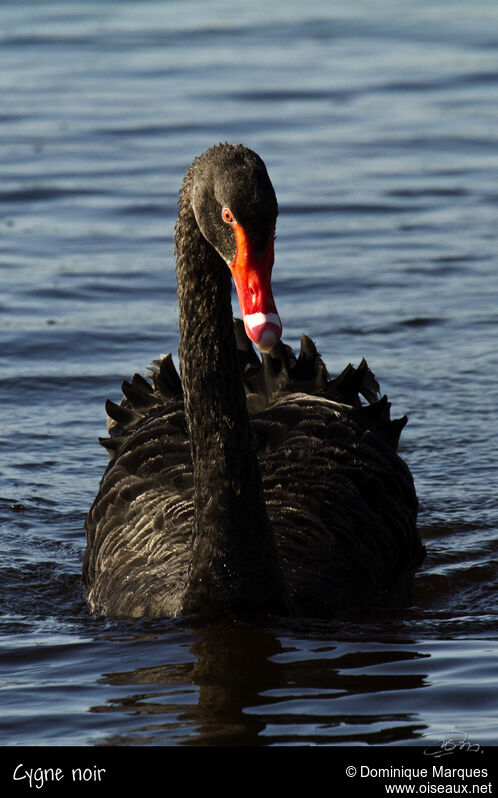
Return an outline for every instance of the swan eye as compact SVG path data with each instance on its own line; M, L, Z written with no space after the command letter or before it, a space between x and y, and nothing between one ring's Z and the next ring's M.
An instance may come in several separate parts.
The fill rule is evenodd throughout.
M222 218L224 222L229 223L229 224L234 222L234 217L232 213L229 208L226 207L222 209Z

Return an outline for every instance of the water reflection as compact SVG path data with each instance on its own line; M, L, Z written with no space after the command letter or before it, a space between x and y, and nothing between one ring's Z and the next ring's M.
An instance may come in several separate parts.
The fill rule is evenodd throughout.
M107 704L91 707L93 712L123 713L126 718L126 737L114 733L106 742L110 744L160 744L166 741L190 745L236 745L251 746L288 743L392 742L413 740L427 727L417 719L416 700L407 700L408 695L427 685L427 674L424 665L428 656L411 646L361 642L352 643L309 637L284 637L280 629L235 623L226 623L195 629L195 638L189 649L191 662L161 663L106 674L100 682L113 687L133 686L132 691L107 700ZM130 732L130 717L135 718L134 731ZM160 656L161 641L157 640L156 653Z

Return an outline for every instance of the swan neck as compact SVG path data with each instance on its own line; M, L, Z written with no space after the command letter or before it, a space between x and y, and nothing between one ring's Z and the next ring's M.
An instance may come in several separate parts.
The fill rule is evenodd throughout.
M272 530L267 516L257 457L250 425L233 328L230 273L225 263L199 232L192 210L181 205L175 234L180 324L179 358L194 474L194 524L190 575L185 597L184 613L211 611L269 611L285 614L283 580L277 558Z

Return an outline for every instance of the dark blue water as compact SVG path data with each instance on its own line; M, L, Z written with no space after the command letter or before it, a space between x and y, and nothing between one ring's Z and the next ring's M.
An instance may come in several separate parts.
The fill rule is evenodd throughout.
M417 2L229 2L4 2L0 5L0 395L2 423L0 429L0 744L11 746L110 745L422 745L461 730L481 748L498 742L496 450L498 390L498 7L495 0ZM161 353L176 352L178 333L172 239L177 192L191 158L219 140L242 141L265 159L280 203L273 288L288 344L297 345L302 330L315 339L332 373L366 356L398 415L409 414L401 449L414 474L421 503L420 524L429 554L417 582L415 605L407 610L346 622L292 622L268 628L231 624L193 625L182 620L126 623L91 618L80 584L85 519L107 458L96 439L105 431L104 399L121 400L120 383Z

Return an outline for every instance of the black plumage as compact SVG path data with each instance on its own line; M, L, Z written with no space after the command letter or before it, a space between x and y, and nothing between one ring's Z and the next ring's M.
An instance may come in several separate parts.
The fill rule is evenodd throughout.
M234 253L233 234L220 218L220 208L231 205L260 250L273 232L277 211L276 199L262 160L243 146L217 145L195 160L186 175L179 201L179 216L175 232L180 318L180 377L170 355L152 363L149 381L138 375L122 385L124 397L120 405L107 402L109 438L101 441L109 450L110 460L86 523L87 541L83 577L92 612L115 616L172 616L194 613L223 614L257 612L323 617L354 608L401 606L411 601L414 573L425 553L416 527L417 501L411 474L395 450L406 419L390 420L390 406L365 361L331 380L313 342L303 335L299 357L281 342L259 358L240 323L232 319L229 263Z

